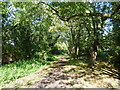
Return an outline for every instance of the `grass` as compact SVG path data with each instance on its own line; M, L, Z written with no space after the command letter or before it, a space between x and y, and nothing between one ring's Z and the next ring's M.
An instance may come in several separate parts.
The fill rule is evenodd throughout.
M58 65L56 64L54 64L55 67L57 71L54 71L54 69L49 67L45 68L40 66L46 65L50 63L50 61L45 61L37 59L27 60L25 60L6 65L3 66L2 69L0 68L1 71L3 71L3 73L0 78L0 83L5 84L7 82L11 81L11 77L13 80L19 78L19 77L23 77L26 75L30 75L28 74L32 72L39 71L36 73L32 73L31 76L26 77L22 79L22 78L15 82L11 83L10 83L7 85L3 86L3 88L14 88L12 87L19 88L28 88L33 85L34 86L37 82L40 85L39 81L41 81L45 79L41 76L43 75L47 75L44 77L49 80L50 77L48 76L51 72L57 75L54 76L58 76L58 77L63 83L67 85L68 84L72 85L73 88L82 88L93 87L93 86L102 88L107 87L108 84L107 83L110 83L112 85L111 82L116 83L117 81L117 79L114 79L113 76L109 77L108 77L110 73L104 70L104 71L98 68L104 68L97 66L101 64L103 63L101 62L96 61L98 65L93 69L89 68L86 67L89 61L90 60L75 60L71 59L70 58L70 57L66 55L64 58L62 55L55 56L54 54L53 56L51 55L50 57L54 58L58 61ZM65 78L67 79L67 81L63 82L60 76L67 73L68 75L67 77L70 77L69 79ZM69 60L64 63L59 62L59 61L62 57L64 62L65 57L66 58L70 59L70 60ZM59 63L60 64L65 64L65 66L59 66ZM62 67L64 67L60 70L56 68ZM115 84L112 86L116 87L118 86ZM40 68L42 70L38 71L40 70L36 70ZM71 77L75 77L75 78L72 79ZM23 73L23 76L20 74ZM3 80L1 79L4 78ZM18 77L16 76L20 76ZM43 68L45 69L42 69ZM13 78L14 76L14 79ZM108 79L108 82L107 81Z
M70 60L66 63L70 65L83 66L87 66L87 65L89 61L87 60Z
M37 71L40 67L47 65L51 62L50 61L42 60L35 58L31 60L23 60L19 61L9 64L4 65L1 67L0 68L1 73L0 74L0 86L1 86L10 82L14 80L28 75L33 72Z
M48 61L54 61L58 55L55 55L49 54L47 60Z

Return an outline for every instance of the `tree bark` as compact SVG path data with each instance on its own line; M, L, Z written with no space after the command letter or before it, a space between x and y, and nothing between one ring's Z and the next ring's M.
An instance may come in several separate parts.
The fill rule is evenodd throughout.
M93 41L94 39L93 44L90 51L90 61L89 66L91 67L95 65L95 62L97 58L98 49L97 51L98 43L98 25L96 21L95 20L96 17L93 16L92 19L93 28L94 34ZM95 9L94 7L94 11L95 13Z

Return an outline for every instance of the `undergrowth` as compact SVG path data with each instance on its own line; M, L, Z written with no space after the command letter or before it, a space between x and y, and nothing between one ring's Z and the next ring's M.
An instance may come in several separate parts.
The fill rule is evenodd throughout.
M4 65L0 67L1 74L0 75L0 86L1 86L10 82L14 80L28 75L33 72L37 71L40 67L47 65L51 62L50 61L42 60L35 58L34 59L28 60L22 60L9 64Z

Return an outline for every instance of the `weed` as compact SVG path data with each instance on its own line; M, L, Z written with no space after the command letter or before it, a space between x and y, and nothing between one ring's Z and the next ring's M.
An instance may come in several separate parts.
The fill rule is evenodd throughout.
M4 65L0 67L1 74L0 75L0 86L8 83L14 80L25 76L30 74L31 73L36 71L41 67L44 65L46 65L50 63L49 61L37 59L38 58L34 58L30 60L23 60L9 64Z

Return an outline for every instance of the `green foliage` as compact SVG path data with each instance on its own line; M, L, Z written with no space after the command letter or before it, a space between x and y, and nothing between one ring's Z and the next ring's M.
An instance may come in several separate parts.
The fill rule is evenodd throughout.
M110 62L111 63L117 68L119 69L120 67L120 59L119 61L120 55L120 46L117 46L114 51L113 54L113 55Z
M56 55L49 54L46 60L49 61L54 61L56 59Z
M3 30L2 35L3 43L2 41L3 46L2 55L3 53L3 58L4 62L5 60L9 62L11 61L15 61L25 59L30 59L30 60L35 57L36 58L52 61L55 58L49 55L50 54L63 54L68 53L72 58L77 59L78 59L83 56L86 55L86 57L92 58L91 61L96 59L96 55L95 57L94 52L98 53L98 59L112 61L115 65L119 66L119 48L120 44L119 42L120 34L119 30L120 30L119 26L120 26L119 20L117 20L120 16L118 11L116 11L116 8L120 5L116 3L104 2L85 3L81 2L53 2L49 3L25 2L27 3L21 2L3 2L2 5L2 28ZM110 19L110 17L108 18L100 14L105 14L107 15L112 13L115 12ZM63 22L63 17L64 19L69 18L69 21ZM93 54L90 53L93 52Z
M61 54L61 52L58 48L58 47L55 46L53 47L52 48L49 52L51 54L57 55Z
M112 36L112 42L113 40L112 44L113 44L111 47L113 55L110 56L112 56L111 61L112 64L114 64L114 66L118 68L120 71L120 59L119 61L120 55L120 21L118 20L112 20L113 24L114 28L113 26L113 32L112 30L113 35ZM113 3L113 5L114 5L114 4Z
M60 50L61 54L64 54L68 52L67 45L63 42L58 42L58 44L57 42L55 46L59 49L57 50Z
M3 60L5 59L4 54L11 56L13 62L15 59L15 61L23 59L29 59L33 58L36 52L40 52L42 55L44 51L47 52L52 47L49 47L49 43L52 43L48 41L52 40L47 38L50 36L50 31L49 33L48 29L51 23L51 18L46 15L47 11L42 10L43 8L43 6L41 5L35 5L35 3L28 2L28 3L20 3L13 2L15 3L4 3L2 4L3 8L3 10L5 9L7 10L2 12L3 14L3 28L2 26L3 32L2 34L3 38ZM42 11L40 15L40 12L39 13L37 13L37 11ZM43 15L44 12L45 15ZM8 61L9 63L9 58ZM11 8L13 9L10 9Z
M65 44L63 43L58 43L54 45L49 52L51 54L58 55L67 53L67 48Z
M72 65L81 66L82 67L83 66L84 67L88 65L89 61L90 60L76 60L72 59L74 60L69 60L67 63L67 64Z
M98 55L98 60L100 60L104 61L108 60L109 56L109 52L108 51L104 52L106 51L102 52L101 51Z
M8 83L14 80L25 76L30 74L31 73L36 71L41 67L49 64L51 62L48 61L35 58L31 59L33 60L22 60L9 64L4 65L1 67L0 68L1 73L0 76L0 85L3 85Z
M83 12L81 13L85 12L85 7L82 7L86 5L89 6L89 4L88 3L76 2L78 3L74 2L62 2L60 3L56 2L52 2L54 3L50 3L55 7L58 7L57 11L58 10L59 10L59 14L63 16L63 17L68 16L70 16L74 14L80 13ZM74 8L74 9L73 10L73 8Z

